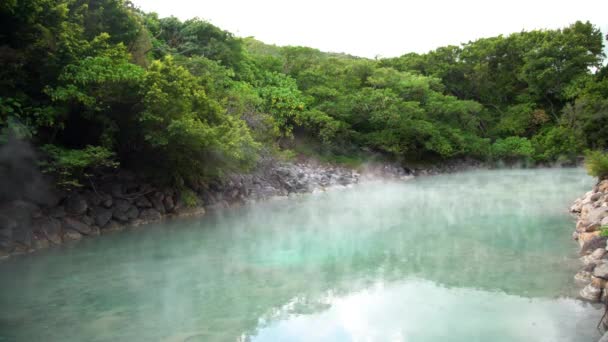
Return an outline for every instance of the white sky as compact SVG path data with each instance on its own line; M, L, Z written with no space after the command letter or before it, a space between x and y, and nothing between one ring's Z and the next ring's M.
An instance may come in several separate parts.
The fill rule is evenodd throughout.
M526 30L563 27L578 20L588 20L602 29L605 35L608 30L608 0L504 0L500 1L448 0L377 0L373 1L349 0L306 0L302 1L276 0L218 0L214 1L180 0L133 0L142 10L158 12L161 17L173 15L181 19L198 17L206 20L241 37L252 36L266 43L280 45L299 45L313 47L323 51L342 52L365 57L393 57L409 52L423 53L438 47L451 44L455 45L475 39Z

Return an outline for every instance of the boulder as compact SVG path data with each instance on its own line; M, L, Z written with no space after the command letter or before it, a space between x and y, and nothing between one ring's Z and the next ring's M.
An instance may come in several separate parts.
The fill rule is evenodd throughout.
M81 235L78 231L70 230L65 230L63 236L64 240L78 240L82 239L82 233Z
M151 208L147 209L143 209L139 214L139 219L140 219L146 222L150 222L159 221L162 217L161 213L158 210Z
M85 198L89 207L99 206L102 202L104 199L101 195L94 191L89 191L83 194Z
M598 191L603 193L608 192L608 180L602 180L598 185Z
M148 198L152 204L155 209L162 214L166 213L165 212L165 207L163 203L164 195L162 192L156 192Z
M585 233L580 233L578 238L579 243L582 247L580 252L582 256L592 252L598 248L606 248L606 241L608 237L599 236L599 231L595 232Z
M33 226L34 231L46 237L47 240L54 244L58 245L62 243L62 237L61 239L62 231L62 226L60 221L52 217L43 217L35 220L34 219Z
M112 213L112 218L118 221L123 222L127 222L129 219L126 213L126 212L120 210L116 208L115 208Z
M591 253L582 257L581 258L581 262L582 261L584 265L594 264L598 262L606 253L606 252L605 248L598 248Z
M65 209L69 214L74 215L81 215L87 212L88 205L86 199L82 196L78 194L73 194L67 198L65 205Z
M135 205L139 208L151 208L152 206L152 204L149 199L145 196L139 196L135 201Z
M608 279L608 262L602 262L597 264L593 271L593 275L598 278L603 279Z
M593 286L591 283L586 286L580 291L580 296L584 299L593 302L598 302L600 298L602 290L603 289Z
M121 231L125 229L124 225L122 225L118 222L113 220L110 220L103 228L102 226L101 233L103 234L112 232Z
M163 204L165 208L166 212L172 212L175 206L172 196L165 196L163 200Z
M65 206L58 206L50 209L48 215L55 218L62 218L66 216L66 211L64 207Z
M66 230L70 230L75 231L81 234L88 235L92 234L93 231L90 226L80 221L73 218L67 217L63 219L65 231Z
M125 213L128 211L131 206L131 205L128 200L122 199L117 199L114 204L114 209L119 211Z
M597 222L601 222L603 218L608 217L608 207L597 207L599 208L594 208L589 210L586 216L586 220L589 222L593 223Z
M103 207L96 207L92 210L92 214L96 225L100 227L104 226L109 222L113 215L112 211Z
M131 220L138 218L139 214L139 210L135 206L131 206L125 213L128 219Z
M591 280L593 274L592 273L592 272L584 270L580 270L582 271L577 272L574 277L575 281L580 282L578 283L588 284Z
M598 200L602 197L603 194L598 192L593 194L590 197L590 201L594 202Z
M44 237L42 236L38 237L37 235L33 240L33 242L32 247L37 250L42 249L48 248L50 245L49 241Z

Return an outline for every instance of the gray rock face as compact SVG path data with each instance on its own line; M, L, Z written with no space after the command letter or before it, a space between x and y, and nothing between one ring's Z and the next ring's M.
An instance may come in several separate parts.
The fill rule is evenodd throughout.
M84 223L73 218L67 217L65 217L63 223L64 221L64 227L66 230L70 230L78 232L85 235L89 235L93 232L90 226L89 226Z
M74 215L80 215L84 214L87 210L88 206L86 199L82 196L78 194L73 194L67 198L65 205L65 210L66 208L67 213Z

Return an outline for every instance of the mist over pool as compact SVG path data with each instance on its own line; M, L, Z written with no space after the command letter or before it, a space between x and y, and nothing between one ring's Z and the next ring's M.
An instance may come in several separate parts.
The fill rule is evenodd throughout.
M200 218L170 221L36 253L0 263L0 341L438 341L593 341L599 337L594 328L601 316L601 310L576 298L578 289L572 277L580 265L576 244L569 238L574 224L566 209L573 200L590 188L594 181L580 169L538 169L478 171L419 178L405 182L370 182L343 189L266 202L216 212Z

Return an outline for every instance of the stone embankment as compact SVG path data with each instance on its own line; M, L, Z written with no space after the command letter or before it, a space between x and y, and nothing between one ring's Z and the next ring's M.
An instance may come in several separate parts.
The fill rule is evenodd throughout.
M580 248L581 260L584 266L575 276L575 280L584 286L580 292L581 297L592 302L605 302L608 298L608 258L607 243L608 237L602 235L602 227L608 226L608 180L604 180L597 184L594 188L583 196L575 201L570 210L577 218L576 229L573 233L573 238L578 241Z
M363 179L378 178L411 178L411 171L394 165L370 165L360 172L347 168L323 165L309 161L296 163L271 162L260 167L254 173L229 175L222 181L189 185L180 189L159 187L137 178L134 174L123 171L92 181L89 188L64 193L56 192L46 197L45 203L39 203L35 200L17 199L0 204L0 259L13 255L23 254L88 237L122 230L132 226L138 226L172 217L202 215L207 211L271 198L288 196L292 194L322 191L334 187L342 187L357 183Z

